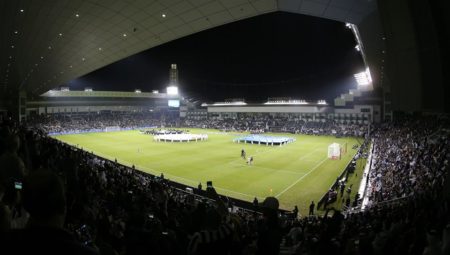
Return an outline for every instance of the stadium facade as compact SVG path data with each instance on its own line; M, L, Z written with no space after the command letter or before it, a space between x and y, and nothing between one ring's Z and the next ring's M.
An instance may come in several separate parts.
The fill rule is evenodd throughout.
M167 93L145 92L140 92L94 91L72 91L50 90L42 95L38 100L26 102L26 108L24 117L35 114L71 114L94 113L102 111L119 112L139 112L148 111L152 112L165 111L173 111L174 108L169 106L168 103L171 100L179 100L178 95L168 95Z
M176 95L169 95L165 93L139 92L90 91L70 91L52 90L43 94L38 100L26 102L23 118L35 114L62 114L71 115L91 113L97 113L105 111L112 112L145 112L168 113L192 120L215 119L233 119L246 116L271 115L275 117L287 117L306 121L321 122L332 120L346 124L355 123L360 124L379 123L382 119L380 104L361 103L352 103L345 106L337 106L329 105L323 101L308 102L303 100L301 105L294 103L298 100L280 100L276 103L261 102L247 103L243 105L230 102L197 105L192 104ZM170 100L177 100L181 102L180 107L169 106Z
M342 108L331 106L321 105L312 103L306 106L294 106L290 105L274 106L268 106L262 103L263 104L249 104L245 106L207 106L207 116L210 118L236 118L239 116L248 116L266 114L273 116L281 116L301 119L309 121L322 122L326 120L337 120L341 123L363 123L368 124L374 122L378 123L381 119L380 105L354 105L351 107ZM194 119L204 117L203 111L197 111L187 112L188 118Z

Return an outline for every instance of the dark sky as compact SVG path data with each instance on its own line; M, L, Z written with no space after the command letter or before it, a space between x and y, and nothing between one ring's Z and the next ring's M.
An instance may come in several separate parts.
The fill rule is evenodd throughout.
M352 33L343 23L302 15L276 12L232 23L179 39L137 54L69 82L70 89L81 89L92 86L96 90L108 90L131 91L138 88L146 92L156 88L163 92L168 83L170 63L176 63L179 70L179 89L184 94L212 101L219 101L229 98L244 98L248 100L264 100L270 97L290 97L296 99L326 99L330 100L351 88L357 87L351 75L364 69L361 55L353 48L356 44Z

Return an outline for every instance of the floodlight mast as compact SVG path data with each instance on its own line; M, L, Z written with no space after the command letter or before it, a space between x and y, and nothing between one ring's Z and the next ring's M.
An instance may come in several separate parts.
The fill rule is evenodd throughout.
M175 64L171 64L170 74L169 81L170 79L170 83L169 84L177 86L178 84L178 74L177 65Z
M167 89L167 95L176 96L178 95L178 74L177 65L175 64L171 64L171 67L169 75L169 86L165 89Z
M345 26L352 31L356 40L357 44L354 48L359 52L360 52L363 59L364 65L366 68L365 72L361 72L356 74L354 74L354 76L358 84L358 87L370 90L373 89L372 82L372 78L370 72L368 63L366 59L365 50L364 45L361 39L357 26L351 23L346 23Z

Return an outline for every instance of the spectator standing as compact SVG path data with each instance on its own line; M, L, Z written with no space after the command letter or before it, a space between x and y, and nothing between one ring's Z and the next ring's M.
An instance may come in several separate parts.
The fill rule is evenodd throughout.
M299 211L297 205L295 205L293 212L293 217L295 220L298 216Z
M312 201L309 207L309 215L314 215L314 211L315 207L314 201Z
M259 202L256 196L253 201L253 204L256 208L259 204Z
M262 204L263 219L259 224L257 244L257 249L256 254L260 255L261 254L279 254L280 250L280 246L282 235L281 228L279 223L278 212L279 204L278 200L274 197L267 197Z
M30 219L26 229L12 231L3 238L4 244L2 250L6 254L98 254L94 249L84 246L76 241L69 232L63 229L66 212L66 200L63 185L60 179L55 174L42 170L32 174L24 181L23 188L23 203L25 208L30 214Z

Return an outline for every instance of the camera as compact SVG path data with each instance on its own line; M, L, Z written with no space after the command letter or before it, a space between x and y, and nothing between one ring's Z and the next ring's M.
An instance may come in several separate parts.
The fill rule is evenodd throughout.
M213 187L212 182L213 181L207 181L207 188L212 188Z
M92 244L92 240L89 227L85 224L83 225L75 231L77 233L78 237L78 238L83 245L87 246Z
M21 190L22 188L22 183L20 182L15 182L15 189L17 190Z

